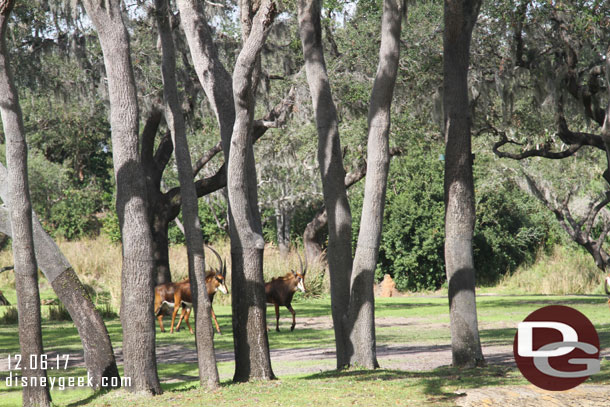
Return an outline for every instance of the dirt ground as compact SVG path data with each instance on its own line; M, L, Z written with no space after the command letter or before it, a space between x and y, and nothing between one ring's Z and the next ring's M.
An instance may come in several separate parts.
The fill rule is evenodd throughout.
M491 406L557 407L562 406L601 406L610 405L610 386L583 385L566 392L548 392L531 386L512 386L488 387L481 389L472 389L457 391L462 396L457 401L457 406L468 407ZM451 348L449 343L436 344L424 343L410 343L405 345L395 344L379 344L377 348L378 360L382 368L410 371L426 371L451 364ZM273 349L270 354L276 375L315 373L335 368L335 348L305 348L303 349ZM164 345L157 348L158 363L197 363L196 348L181 345ZM511 345L484 346L483 351L487 363L494 364L515 365ZM430 328L431 324L423 318L382 317L375 320L378 327L387 326L408 325L415 328L418 326ZM314 329L332 329L331 317L312 317L299 320L299 327ZM84 366L84 359L82 353L75 353L70 355L70 367ZM228 362L234 359L233 351L216 352L217 362ZM173 382L185 380L196 380L197 377L183 376L164 378L163 382ZM503 323L481 325L481 328L504 328L509 326ZM0 372L7 371L7 360L0 360ZM122 349L115 350L118 363L122 363ZM610 357L610 349L602 349L602 357ZM442 327L449 328L448 324L432 324L435 328ZM221 375L222 381L231 377ZM48 358L55 357L51 351Z

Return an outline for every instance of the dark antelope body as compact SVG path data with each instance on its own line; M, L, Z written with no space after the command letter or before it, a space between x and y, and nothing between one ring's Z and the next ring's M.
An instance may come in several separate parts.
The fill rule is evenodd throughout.
M279 325L279 307L284 306L291 312L293 321L292 320L291 331L293 331L296 325L295 312L291 305L292 298L297 290L299 290L305 293L305 285L304 281L307 268L307 262L303 268L303 266L300 255L297 250L300 264L300 272L296 272L292 270L283 277L274 278L265 284L266 302L274 305L276 317L276 331L280 332Z
M172 321L170 331L173 334L174 328L175 318L179 309L183 309L176 328L178 330L183 319L185 320L190 332L193 333L189 320L192 302L189 278L177 283L170 283L159 285L155 288L155 315L157 316L162 332L164 332L162 320L164 315L169 312L172 316ZM225 285L226 269L226 263L222 261L220 255L211 247L206 245L217 257L219 264L219 269L213 269L206 274L205 280L206 290L211 303L215 295L218 290L225 294L229 293ZM215 314L212 307L211 313L218 333L221 333Z

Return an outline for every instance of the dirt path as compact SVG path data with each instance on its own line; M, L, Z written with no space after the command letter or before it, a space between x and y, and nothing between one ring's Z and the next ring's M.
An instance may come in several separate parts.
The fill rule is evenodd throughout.
M457 401L457 406L468 407L491 406L557 407L562 406L597 406L610 405L610 386L582 385L568 392L547 392L532 386L491 387L458 391L462 396ZM426 371L451 364L451 351L450 344L411 343L407 345L393 344L380 344L376 349L381 368L409 371ZM271 349L274 372L278 375L317 373L321 371L330 370L335 367L335 348L302 348L300 349ZM157 348L158 363L197 363L196 348L182 345L162 345ZM514 365L512 346L508 345L483 346L484 357L489 364ZM441 326L446 324L431 324L423 318L378 318L376 326L394 326L404 324L419 329ZM329 329L333 327L330 317L313 317L301 320L299 325L312 329ZM69 367L84 367L84 360L82 352L70 353ZM230 351L216 352L217 362L230 362L234 360L234 353ZM162 378L162 382L172 382L198 379L194 376L181 375L177 377ZM6 359L0 359L0 381L6 374L8 366ZM122 348L115 350L118 364L123 362ZM490 326L482 326L482 328L494 328L507 327L501 323L495 323ZM603 349L602 357L610 357L610 349ZM53 359L57 353L64 354L66 352L48 352L49 359ZM222 380L230 379L229 373L220 376Z

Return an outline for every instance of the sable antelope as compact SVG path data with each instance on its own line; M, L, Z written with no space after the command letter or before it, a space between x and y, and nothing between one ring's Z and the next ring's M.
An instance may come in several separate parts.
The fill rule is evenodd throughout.
M155 300L154 305L155 315L158 319L161 330L161 332L165 332L163 324L163 317L167 315L171 316L174 308L174 295L176 283L171 282L155 286ZM181 304L183 308L182 317L186 312L187 304ZM192 333L192 330L187 317L186 322L189 329ZM183 281L188 283L188 279Z
M304 267L300 256L297 250L297 255L299 259L300 267L300 272L296 272L292 270L283 277L274 278L265 284L266 302L274 305L276 318L276 331L279 332L279 307L284 306L292 313L292 320L291 331L293 331L296 325L295 312L291 305L292 298L298 289L305 294L305 288L304 281L307 268L307 259Z
M179 307L184 303L188 309L185 309L183 305L183 310L175 330L178 330L183 319L185 319L190 332L193 333L188 321L190 314L192 303L190 284L190 279L174 284L174 307L170 332L173 333L175 320ZM219 264L219 269L214 269L206 274L205 280L206 290L211 304L216 293L219 289L224 294L229 293L225 284L226 270L226 262L223 262L220 255L212 247L207 246L217 257ZM218 324L216 316L212 307L211 312L217 332L221 335L221 331Z

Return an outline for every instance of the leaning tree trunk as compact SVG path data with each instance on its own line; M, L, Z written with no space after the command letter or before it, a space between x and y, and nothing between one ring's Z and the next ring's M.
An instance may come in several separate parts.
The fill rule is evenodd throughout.
M207 292L205 282L205 263L202 234L198 213L197 196L193 180L193 170L186 135L184 117L181 109L176 78L175 51L169 19L169 7L168 0L154 0L157 11L157 20L162 49L162 72L164 91L166 123L173 136L176 160L178 168L181 193L181 203L188 256L190 284L192 296L192 302L196 317L195 339L197 351L200 383L212 389L219 387L219 379L213 343L213 329L210 318L211 305ZM174 305L180 308L180 303Z
M446 149L444 190L445 194L445 260L449 291L449 295L453 365L459 367L480 365L484 361L481 349L476 311L475 276L472 241L475 218L474 186L472 168L471 136L467 81L470 41L480 6L482 0L445 0L444 13L445 28L444 33L444 96L443 101L445 116L444 120Z
M43 229L35 214L32 212L33 222L34 246L36 257L40 264L40 268L51 285L60 300L64 304L76 326L83 345L85 364L89 375L92 379L93 389L101 388L103 376L109 379L119 376L111 342L105 324L85 290L74 270L53 240ZM8 179L6 170L0 163L0 198L5 202L9 202L8 193ZM0 232L12 236L9 217L9 211L5 208L0 208Z
M384 0L379 58L379 63L369 105L368 122L367 171L361 222L351 279L351 287L348 317L350 365L360 365L371 369L379 367L376 357L376 345L374 311L374 295L373 288L381 235L390 158L389 145L389 135L391 112L391 103L397 74L400 49L400 36L402 16L405 11L396 0Z
M263 274L263 257L264 243L260 215L258 208L256 182L250 182L256 173L252 143L252 123L255 104L252 75L257 61L276 14L276 3L266 0L261 5L253 21L250 34L245 42L236 62L233 78L233 87L236 116L231 142L227 170L227 186L232 217L231 228L233 330L235 354L235 368L234 381L246 381L254 379L273 379L266 326L266 304Z
M119 0L83 0L83 5L97 30L104 57L110 102L110 122L112 130L113 159L117 189L117 212L121 229L123 252L121 308L121 320L123 331L124 375L131 378L130 390L158 394L162 392L157 373L155 350L155 330L153 310L153 260L151 231L147 219L147 200L145 180L138 151L138 136L139 118L135 81L130 56L129 38L124 24Z
M344 181L345 171L343 166L336 109L333 101L324 59L321 32L320 0L299 0L298 9L300 34L305 62L306 72L316 118L318 135L318 158L322 179L324 200L328 213L328 223L329 235L328 258L331 288L331 304L337 356L337 367L342 368L350 364L347 343L349 339L346 335L347 330L345 326L350 293L350 281L352 265L351 230L351 214Z
M46 370L40 368L39 362L30 369L31 357L37 360L44 354L42 339L40 301L38 283L38 271L34 248L32 221L32 210L29 190L27 168L27 149L21 109L19 103L18 94L13 82L5 40L9 16L14 4L11 0L0 1L0 94L2 98L0 105L0 113L6 137L6 155L8 170L9 191L8 202L12 228L14 268L18 307L19 340L23 366L20 374L25 377L37 377L37 386L23 386L23 406L50 406L51 399L48 387L40 385L40 379L46 379Z

